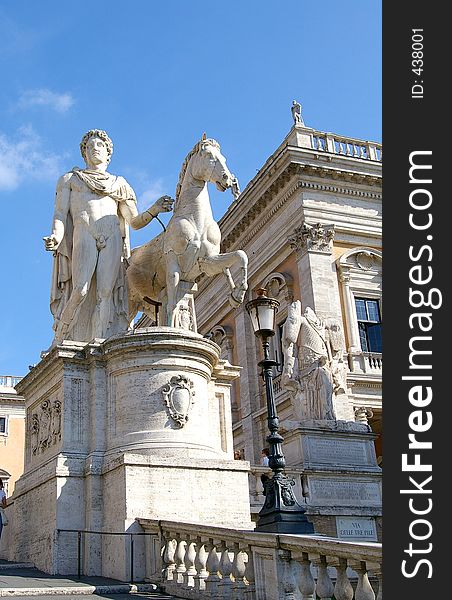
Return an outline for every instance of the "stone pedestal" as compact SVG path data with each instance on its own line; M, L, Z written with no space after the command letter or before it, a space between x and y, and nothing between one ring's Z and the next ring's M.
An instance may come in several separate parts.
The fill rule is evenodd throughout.
M16 485L7 536L5 559L30 562L47 572L65 574L77 572L77 554L80 546L84 573L126 579L130 577L130 535L107 535L139 531L135 518L165 519L238 528L251 528L248 489L248 462L233 460L232 432L229 389L232 381L238 376L239 368L219 359L219 346L196 333L164 327L154 327L90 343L65 342L51 351L20 383L17 391L26 398L26 422L27 426L25 472ZM134 577L137 581L144 572L144 537L134 536ZM96 532L83 534L79 545L77 533L64 531L69 529Z
M363 531L362 540L377 541L378 525L382 512L381 468L377 465L374 444L375 435L370 432L366 424L348 421L324 421L306 420L297 424L287 422L282 425L288 428L284 431L284 449L288 463L302 470L302 488L309 519L315 524L316 532L355 540L359 539L360 523ZM343 533L349 531L352 525L345 527L343 521L353 516L352 522L356 525L354 535ZM370 535L369 528L373 528L374 535Z

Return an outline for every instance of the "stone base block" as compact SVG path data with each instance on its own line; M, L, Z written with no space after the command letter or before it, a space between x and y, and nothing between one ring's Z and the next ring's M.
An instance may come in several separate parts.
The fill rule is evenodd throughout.
M135 518L162 519L248 529L252 528L248 496L248 462L233 460L230 390L231 383L238 375L239 369L220 359L220 349L215 343L192 332L162 326L88 343L66 342L54 348L20 383L19 393L25 397L27 424L24 473L17 483L9 512L10 523L2 539L3 557L16 561L29 561L48 573L70 574L101 575L124 580L144 576L144 537Z

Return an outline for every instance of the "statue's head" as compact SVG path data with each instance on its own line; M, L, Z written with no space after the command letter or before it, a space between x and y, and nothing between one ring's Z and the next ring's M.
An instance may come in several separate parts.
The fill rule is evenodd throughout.
M109 163L113 152L113 143L107 133L103 130L94 129L88 131L83 137L80 143L80 148L81 154L86 164L87 160L86 152L88 143L91 138L97 137L104 141L106 146L108 157L108 161Z
M304 312L304 317L310 322L317 325L320 324L320 320L312 308L308 306L306 308Z

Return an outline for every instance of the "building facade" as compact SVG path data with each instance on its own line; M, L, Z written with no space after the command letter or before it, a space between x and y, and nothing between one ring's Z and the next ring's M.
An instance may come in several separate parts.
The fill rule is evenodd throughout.
M283 384L283 327L292 301L300 300L303 311L309 306L322 321L333 320L341 325L341 363L344 368L345 391L335 403L335 418L342 423L362 423L372 432L376 461L382 466L381 427L382 396L381 391L382 361L381 334L382 308L382 240L381 235L382 199L382 153L380 144L314 130L296 121L287 136L229 208L219 223L222 233L222 252L243 249L249 257L248 300L255 298L257 289L265 288L268 295L279 300L276 334L272 340L273 357L282 365L275 371L274 387L288 469L297 479L297 491L300 496L310 496L303 486L303 446L298 425L303 421L303 408L297 405L298 399ZM226 359L242 368L240 379L234 385L232 400L235 451L250 462L254 476L250 480L251 504L256 513L262 504L260 456L268 435L265 393L257 364L261 358L260 342L254 336L245 303L235 310L228 305L226 281L219 276L200 280L196 301L198 331L218 342ZM368 486L356 491L360 504L374 504ZM323 529L325 533L336 535L332 519ZM377 501L368 516L382 514Z
M3 481L7 495L11 495L14 490L15 483L23 472L24 466L25 413L24 399L18 395L14 388L21 378L19 377L0 375L0 477Z

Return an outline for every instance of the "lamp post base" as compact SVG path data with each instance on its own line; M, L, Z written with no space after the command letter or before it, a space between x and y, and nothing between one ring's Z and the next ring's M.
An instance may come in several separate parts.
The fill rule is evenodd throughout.
M265 492L266 500L259 514L257 525L255 531L279 533L300 534L313 534L315 533L313 524L307 519L305 512L305 508L298 503L292 489L294 485L294 480L281 473L277 473L265 483Z

